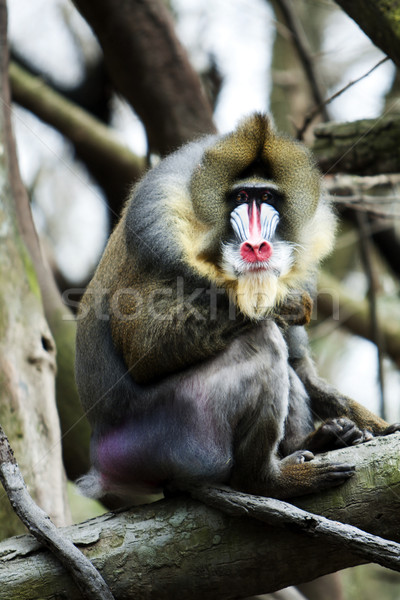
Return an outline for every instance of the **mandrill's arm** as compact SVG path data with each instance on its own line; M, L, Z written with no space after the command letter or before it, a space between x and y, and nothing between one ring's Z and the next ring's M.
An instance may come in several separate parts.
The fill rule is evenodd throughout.
M149 383L199 363L218 354L242 333L257 326L257 321L253 321L241 314L229 300L225 292L221 289L201 287L192 290L186 282L186 290L175 283L146 282L146 289L134 296L128 294L119 298L118 310L111 313L111 329L114 343L123 356L125 363L137 383ZM312 306L311 297L306 292L294 293L282 304L269 314L268 318L274 319L282 326L309 323ZM137 303L138 296L147 300Z
M379 435L387 435L396 431L400 430L400 424L389 424L355 401L343 395L321 378L317 373L309 352L308 336L303 327L290 327L286 335L289 351L290 362L303 384L309 396L311 403L311 409L315 420L324 421L331 419L344 418L349 420L357 426L365 440L372 436L368 434ZM318 450L318 442L316 436L309 449ZM325 429L331 426L327 423Z
M216 355L227 347L230 342L243 332L255 326L253 322L229 309L229 302L227 296L213 296L213 292L205 288L198 288L194 290L179 290L175 281L170 284L157 282L146 284L146 290L138 294L143 300L137 305L136 299L129 295L120 298L118 310L111 313L111 330L114 343L117 349L122 354L125 363L137 383L151 383L159 379L187 368Z

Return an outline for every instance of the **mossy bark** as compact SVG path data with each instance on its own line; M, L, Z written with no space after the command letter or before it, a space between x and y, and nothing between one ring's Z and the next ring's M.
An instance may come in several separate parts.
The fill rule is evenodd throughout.
M32 495L43 509L59 524L65 523L68 516L64 473L61 458L61 437L55 401L55 345L44 316L40 291L32 261L19 233L15 205L15 189L13 176L17 167L13 162L15 149L12 135L9 110L10 102L7 76L8 58L5 30L7 19L5 1L0 0L0 96L2 100L0 111L0 289L0 422L12 441L15 454ZM0 536L5 537L22 529L4 494L0 507Z
M362 175L372 175L380 173L394 173L400 171L400 117L396 115L391 115L375 120L362 120L346 123L331 123L320 125L314 129L315 141L313 147L313 151L324 174L332 174L340 172L344 172Z

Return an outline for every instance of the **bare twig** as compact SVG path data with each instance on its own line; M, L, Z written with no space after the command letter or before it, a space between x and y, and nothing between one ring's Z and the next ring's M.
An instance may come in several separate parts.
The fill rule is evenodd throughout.
M90 561L76 547L72 542L61 535L59 531L40 507L32 499L27 489L23 478L15 459L7 437L0 425L0 479L12 506L17 515L33 535L56 556L71 575L84 598L90 600L114 600L114 597L104 580Z
M300 140L302 140L306 131L311 123L322 111L323 115L326 107L326 106L353 86L358 83L362 80L370 75L374 70L380 66L390 58L386 57L382 59L364 74L355 80L351 81L342 88L326 99L318 103L306 116L303 123L302 127L298 130L297 137Z
M306 511L284 501L245 494L223 487L211 486L189 490L192 496L208 505L213 506L230 515L245 516L250 516L272 525L285 526L289 525L313 537L321 537L332 542L345 545L347 550L350 550L367 561L374 562L400 572L400 544L368 533L356 527L338 522Z
M320 81L313 62L311 49L310 49L307 38L292 7L291 0L276 0L276 3L282 13L285 23L292 35L292 38L310 85L311 90L314 100L319 106L323 105L322 110L324 120L329 120L329 116L325 108L323 86Z

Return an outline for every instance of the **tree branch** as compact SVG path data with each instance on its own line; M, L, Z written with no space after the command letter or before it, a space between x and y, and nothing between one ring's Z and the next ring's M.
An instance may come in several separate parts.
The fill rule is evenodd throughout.
M297 133L297 139L302 140L306 131L311 123L320 113L324 111L326 106L339 97L349 89L353 86L361 81L367 77L377 68L387 61L388 57L382 59L364 74L356 79L351 81L335 93L318 104L305 116L303 124Z
M246 516L255 518L271 525L291 526L295 529L313 537L319 537L324 540L343 544L351 551L368 561L377 563L400 572L400 544L369 534L356 527L351 526L316 515L298 508L289 503L271 498L266 498L240 493L229 489L216 486L190 490L191 495L208 505L215 507L233 516Z
M128 188L143 174L145 167L145 160L138 157L120 142L115 132L87 112L52 89L38 77L32 75L15 63L11 63L9 73L12 90L12 100L34 113L37 117L57 130L72 142L78 157L84 162L93 176L105 191L109 200L110 207L119 214L122 201L126 196Z
M375 120L363 120L346 123L330 123L319 125L314 129L315 141L312 149L324 174L332 174L340 172L352 173L362 175L375 175L381 173L393 173L400 172L400 146L398 142L400 135L400 116L392 114Z
M165 600L172 597L189 597L193 600L240 598L272 591L313 579L317 576L366 561L342 542L333 542L301 533L293 524L278 527L248 518L231 517L184 496L114 514L110 513L82 524L63 529L63 534L78 544L105 577L116 598L145 597L149 599ZM314 496L305 496L295 502L299 508L366 530L373 534L399 541L397 516L400 506L400 434L376 439L368 443L318 456L315 460L352 463L356 465L356 475L344 485ZM62 594L70 600L77 600L81 597L61 567L28 536L20 536L0 543L0 580L3 600L15 600L17 589L19 600L55 599ZM389 542L385 548L396 556L397 549ZM311 531L317 521L311 520Z
M380 217L381 221L380 230L382 227L382 220L385 219L385 229L394 218L400 218L400 174L393 173L393 174L369 176L345 175L337 175L333 177L326 177L324 181L325 190L332 196L332 201L337 205L339 209L343 207L367 213L373 216Z
M362 177L354 175L339 175L325 178L325 187L332 197L339 210L343 208L349 208L354 211L367 213L370 226L370 230L374 243L390 268L396 276L400 278L400 264L398 258L400 251L400 243L395 228L395 219L400 218L400 174L388 174Z
M104 580L92 564L74 545L71 541L64 537L51 521L48 516L32 499L27 489L23 478L15 459L7 437L0 425L0 479L7 494L13 508L18 516L35 538L52 552L60 561L71 575L83 597L89 600L115 600Z

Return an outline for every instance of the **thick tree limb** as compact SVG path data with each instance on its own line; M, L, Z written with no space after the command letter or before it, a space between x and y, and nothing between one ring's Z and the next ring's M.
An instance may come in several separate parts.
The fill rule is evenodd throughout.
M23 478L15 459L7 438L0 425L0 479L11 503L18 516L37 540L50 550L60 561L71 575L83 597L89 600L115 600L105 582L93 565L74 545L69 539L65 538L50 520L48 516L32 499L27 489Z
M187 498L177 498L115 514L108 514L80 525L63 529L64 534L79 545L105 577L116 598L155 598L162 600L173 597L189 597L194 600L238 598L273 591L292 584L297 584L338 569L362 563L362 559L344 544L319 540L301 533L291 525L276 527L246 518L228 516ZM368 443L319 456L316 460L336 460L356 463L356 475L343 486L312 497L304 497L295 502L300 508L358 527L371 533L399 541L398 514L400 507L400 434L377 438ZM80 598L61 567L28 536L8 539L0 545L0 582L3 600L14 600L17 592L19 600L37 600L44 597L51 600L62 594L72 600Z
M293 526L293 528L314 537L319 537L327 541L342 543L351 551L370 562L375 562L393 570L400 571L400 544L369 534L356 527L351 526L316 515L298 508L289 503L271 498L265 498L253 496L214 486L215 487L199 488L191 491L191 495L205 503L233 516L247 516L255 518L271 525Z
M331 123L319 125L314 129L315 139L313 151L324 174L330 174L344 172L362 175L373 175L381 173L393 173L400 172L400 115L390 115L374 120L362 120L349 123Z
M342 8L361 28L371 40L389 56L400 67L400 36L399 7L398 0L335 0Z
M102 46L110 77L118 89L130 103L144 124L147 132L150 150L164 155L196 136L214 131L211 108L202 89L199 78L190 64L185 51L176 37L173 22L163 0L98 0L94 3L90 0L73 0L76 6L92 28Z

